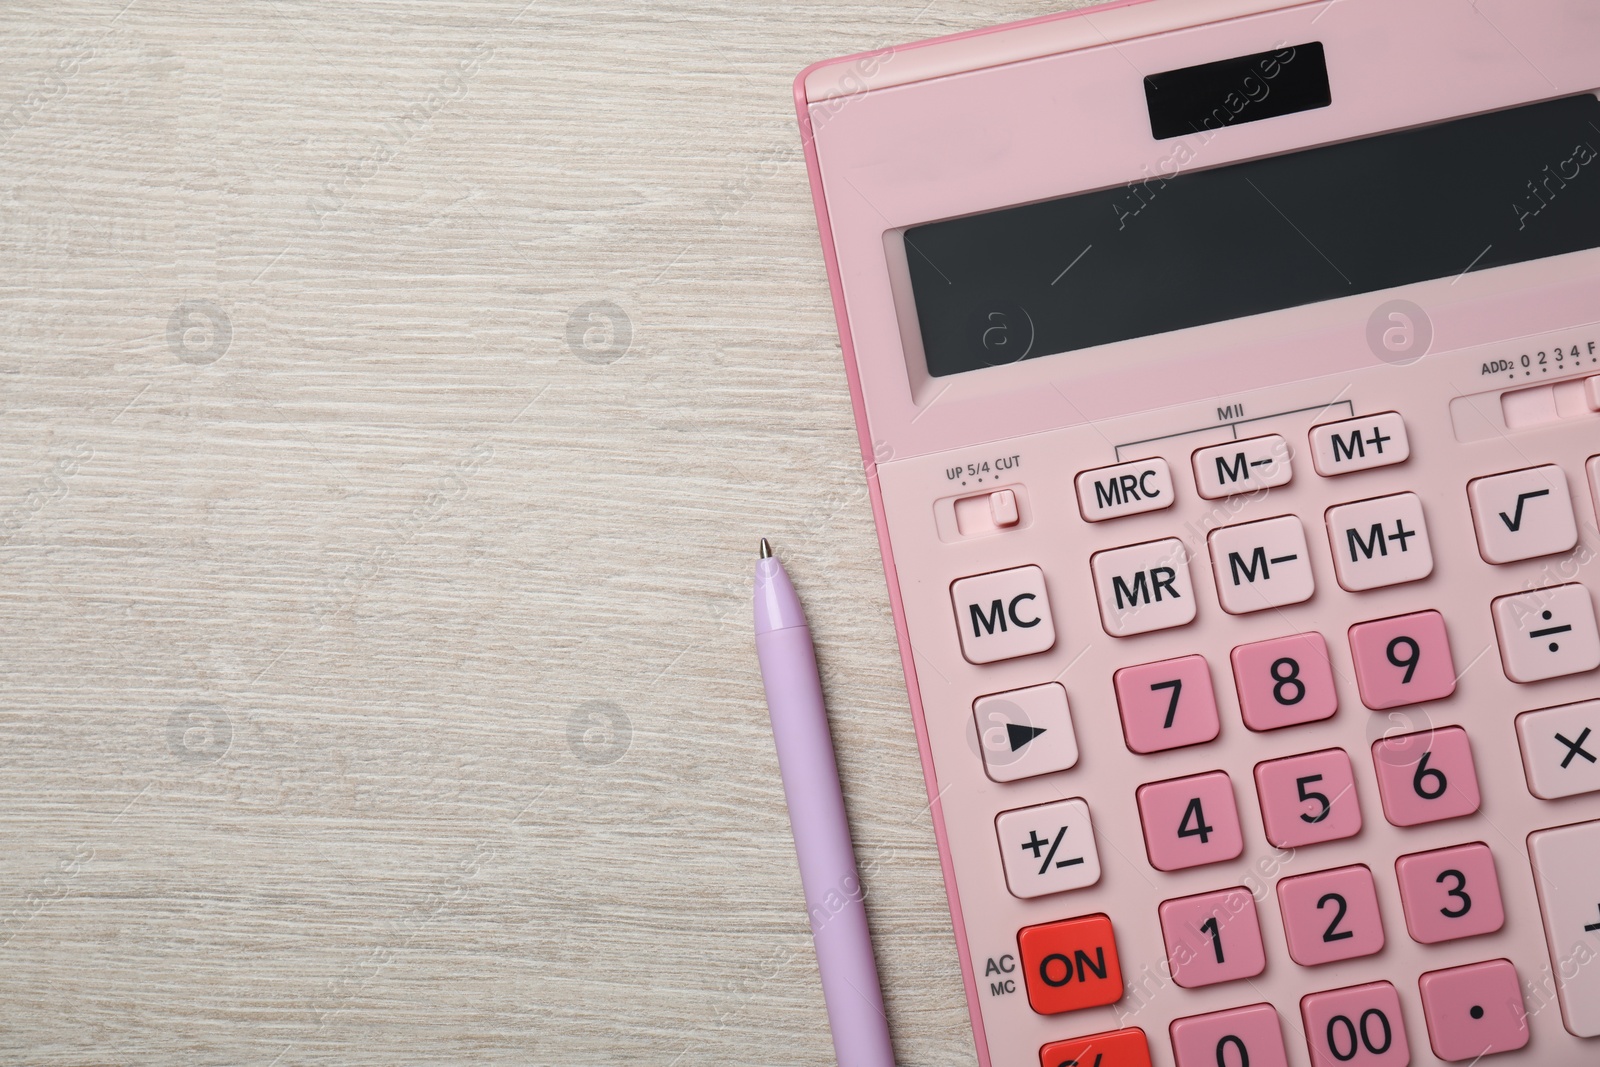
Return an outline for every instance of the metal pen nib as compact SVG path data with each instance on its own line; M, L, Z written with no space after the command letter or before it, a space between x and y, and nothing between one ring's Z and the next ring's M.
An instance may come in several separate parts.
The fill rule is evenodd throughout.
M767 538L764 537L760 539L759 554L759 559L764 559L771 558L773 554L770 544Z

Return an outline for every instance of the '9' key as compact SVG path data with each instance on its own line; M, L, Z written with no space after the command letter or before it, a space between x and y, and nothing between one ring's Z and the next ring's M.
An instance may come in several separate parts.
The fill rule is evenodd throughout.
M1363 623L1350 628L1349 637L1358 685L1363 703L1371 709L1381 710L1443 698L1454 693L1456 679L1444 620L1438 611L1427 611Z

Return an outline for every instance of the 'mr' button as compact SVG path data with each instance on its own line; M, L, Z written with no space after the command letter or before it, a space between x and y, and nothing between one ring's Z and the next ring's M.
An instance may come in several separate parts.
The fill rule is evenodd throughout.
M1045 651L1054 646L1055 634L1042 570L1038 566L1031 565L962 579L952 584L952 598L964 656L971 663L984 664Z

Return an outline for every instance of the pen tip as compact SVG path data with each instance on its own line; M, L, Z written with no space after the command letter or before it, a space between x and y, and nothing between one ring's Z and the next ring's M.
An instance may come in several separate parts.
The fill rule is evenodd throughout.
M771 546L767 538L764 537L760 539L759 552L759 558L764 559L771 558L773 554Z

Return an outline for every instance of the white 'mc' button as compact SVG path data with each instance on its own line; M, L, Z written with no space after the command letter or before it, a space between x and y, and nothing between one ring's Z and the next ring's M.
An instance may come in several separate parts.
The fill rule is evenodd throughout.
M1173 483L1169 466L1163 458L1152 458L1081 472L1075 481L1081 514L1086 521L1095 522L1170 507L1174 501Z
M1283 485L1292 479L1291 455L1286 441L1281 435L1269 435L1201 449L1194 453L1193 462L1198 492L1206 499L1216 499Z
M1551 800L1600 790L1600 701L1591 701L1521 714L1516 723L1530 792L1543 799Z
M1002 813L996 820L996 829L1007 883L1012 894L1020 898L1031 898L1090 886L1098 881L1101 873L1088 806L1084 800L1074 798L1029 808Z
M1097 553L1091 559L1091 567L1099 601L1103 626L1108 634L1121 637L1183 625L1195 619L1196 606L1187 563L1187 549L1180 539L1170 538Z
M1314 582L1303 527L1299 519L1293 516L1276 518L1226 527L1213 532L1209 539L1219 598L1224 609L1231 614L1240 614L1303 602L1313 596Z
M1340 585L1348 591L1360 591L1423 579L1433 572L1433 559L1420 499L1414 493L1403 493L1339 506L1328 510L1326 518L1336 572Z
M1476 479L1469 483L1468 493L1481 555L1487 563L1502 564L1571 550L1577 545L1578 531L1566 475L1558 465L1547 465Z
M952 586L952 595L963 654L970 663L983 664L1044 651L1054 646L1055 635L1042 569L1032 565L958 580Z
M1332 476L1400 463L1409 458L1409 445L1404 422L1398 413L1389 412L1315 426L1310 434L1314 467L1321 476Z
M1594 670L1600 666L1600 634L1590 594L1582 584L1571 584L1497 598L1491 606L1506 676L1515 682L1527 683Z
M1559 962L1554 973L1565 1029L1577 1037L1600 1037L1600 925L1600 868L1594 861L1600 853L1600 820L1531 833L1527 841L1551 959Z

